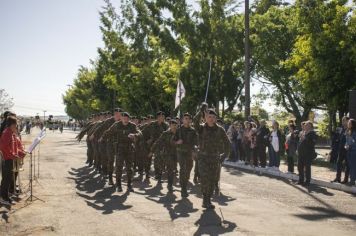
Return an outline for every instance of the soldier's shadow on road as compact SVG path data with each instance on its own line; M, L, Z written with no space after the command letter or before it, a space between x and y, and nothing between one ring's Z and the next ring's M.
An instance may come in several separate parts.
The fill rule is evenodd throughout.
M99 211L102 211L102 214L110 214L117 210L124 210L128 209L132 207L132 205L124 205L130 192L127 192L121 195L112 195L117 190L113 187L105 187L105 181L90 168L88 167L83 167L76 169L72 168L68 173L74 177L69 177L67 178L74 180L76 184L77 191L77 195L85 199L86 204L91 207Z
M196 232L195 231L194 236L207 235L219 235L230 232L233 232L237 227L236 223L231 222L226 220L222 220L222 218L217 214L215 210L205 210L202 214L199 220L195 222L195 225L199 227L198 228Z

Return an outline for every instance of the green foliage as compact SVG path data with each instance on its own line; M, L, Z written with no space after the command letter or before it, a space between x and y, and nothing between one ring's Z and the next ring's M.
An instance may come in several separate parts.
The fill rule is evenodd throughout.
M197 105L204 100L210 62L211 61L211 80L207 102L215 106L223 118L228 119L240 118L235 114L230 114L237 106L240 110L244 100L243 90L244 86L244 15L235 10L240 4L233 0L199 0L197 9L190 8L186 0L159 0L155 1L137 0L121 0L120 9L114 9L109 0L105 0L105 4L100 13L102 38L104 46L98 49L98 55L89 68L80 68L72 88L62 97L68 114L76 119L83 119L93 112L112 109L117 105L133 114L142 115L160 110L174 115L174 101L177 79L183 80L186 90L186 96L182 102L181 109L192 113L196 111ZM252 113L259 118L270 118L265 110L261 108L262 102L269 96L284 110L272 115L280 122L292 113L298 124L303 120L307 120L311 110L318 108L326 109L332 114L347 112L347 89L356 88L356 22L354 1L349 7L346 0L298 0L293 4L280 0L259 0L253 3L251 11L252 77L268 87L270 92L265 91L254 98Z

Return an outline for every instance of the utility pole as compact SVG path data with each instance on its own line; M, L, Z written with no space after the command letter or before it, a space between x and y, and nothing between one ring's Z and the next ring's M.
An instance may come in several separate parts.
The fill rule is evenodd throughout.
M247 119L250 115L250 49L249 40L250 30L249 11L249 0L245 0L245 43L244 41L245 49L245 76L245 119Z

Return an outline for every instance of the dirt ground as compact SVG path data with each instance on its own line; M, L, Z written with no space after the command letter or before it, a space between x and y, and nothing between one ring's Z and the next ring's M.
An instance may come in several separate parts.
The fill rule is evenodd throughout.
M221 179L222 195L214 199L216 209L205 211L201 206L202 201L198 186L190 185L189 198L181 200L179 185L175 186L174 195L167 195L166 182L159 186L152 178L150 185L138 179L134 182L135 193L118 193L104 182L93 170L85 165L86 155L86 144L74 141L75 133L66 129L63 133L48 131L40 147L40 161L39 176L34 182L34 195L44 201L25 202L28 195L22 195L18 203L10 208L0 207L0 235L218 235L222 234L233 235L356 235L356 197L339 191L313 186L307 189L287 181L246 173L235 169L223 168ZM29 164L27 157L21 179L24 191L27 189ZM22 137L28 144L39 131L34 129L31 135ZM36 176L38 173L38 166L36 161Z

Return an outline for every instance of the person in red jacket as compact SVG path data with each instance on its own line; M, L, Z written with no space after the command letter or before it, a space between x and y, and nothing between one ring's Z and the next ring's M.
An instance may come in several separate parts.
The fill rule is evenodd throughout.
M6 127L2 134L0 138L0 150L2 154L3 161L2 166L1 194L2 200L6 203L10 203L12 202L9 196L10 189L13 184L13 160L17 158L25 156L25 152L22 147L21 141L17 137L17 121L16 117L9 116L6 121Z

